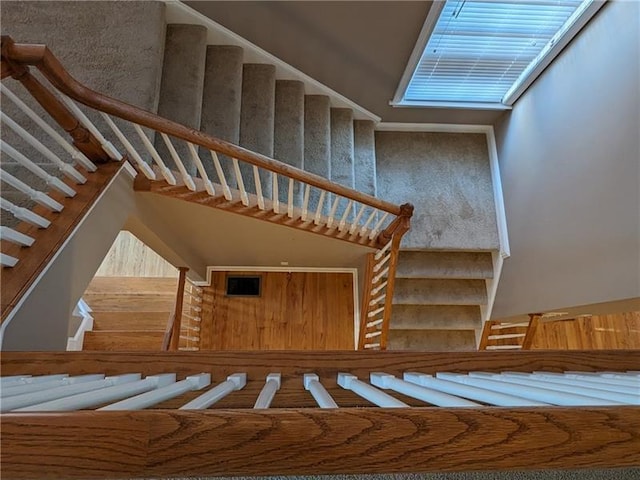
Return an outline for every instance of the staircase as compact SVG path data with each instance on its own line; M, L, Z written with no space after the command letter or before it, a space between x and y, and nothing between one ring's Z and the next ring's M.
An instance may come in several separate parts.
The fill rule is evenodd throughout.
M329 95L310 93L303 82L280 77L277 65L256 62L255 53L246 61L247 54L238 45L210 45L208 32L202 25L167 24L157 112L161 116L246 149L210 142L205 144L186 139L187 129L168 129L173 144L157 131L149 147L140 143L132 126L145 125L140 116L120 128L142 155L137 157L127 148L121 150L138 169L135 190L144 195L165 196L309 231L373 248L383 248L380 238L400 207L384 200L372 205L342 194L348 190L329 189L325 195L317 183L324 179L368 195L413 201L416 205L416 235L401 244L388 343L389 349L474 351L481 322L481 312L488 303L487 286L493 279L492 255L499 249L489 169L484 135L448 134L376 131L375 119L364 119L361 111L353 111ZM287 165L319 176L315 184L288 177ZM455 226L444 232L448 218L458 216L468 225L479 224L480 233ZM481 149L470 169L464 154ZM112 126L98 117L98 125L111 134ZM481 212L487 222L474 222L474 209ZM272 157L285 164L274 169L268 160ZM240 157L248 151L253 152L251 161ZM424 200L433 191L438 202ZM432 162L431 170L423 168L424 162ZM234 164L235 157L244 161ZM157 166L148 167L153 159Z
M356 115L351 109L332 107L330 96L305 94L305 86L301 81L276 79L276 67L269 64L243 63L243 49L237 46L207 44L206 29L201 25L169 24L160 92L159 114L192 126L212 135L327 178L337 183L373 195L377 193L376 170L376 135L374 121L353 119ZM493 278L492 252L483 249L463 251L455 250L427 249L426 241L422 248L411 248L400 253L388 344L388 349L407 350L453 351L475 350L477 337L482 327L481 306L487 304L487 281ZM166 185L145 187L160 194L176 195L178 188L167 189ZM260 177L263 193L267 196L272 185L266 177ZM256 189L250 172L245 170L244 178L251 179L246 189ZM179 198L187 199L197 196L182 189ZM280 199L286 201L286 186L280 185ZM232 167L221 162L223 169L232 178ZM161 139L155 138L158 151L165 148ZM318 196L310 200L310 204L318 206ZM344 207L339 205L337 215L344 213ZM207 172L215 176L212 165ZM295 195L300 196L303 192L296 188Z
M94 319L93 330L84 333L83 350L104 351L129 351L138 350L161 351L166 326L174 307L177 280L173 278L133 277L94 277L83 298L91 308Z

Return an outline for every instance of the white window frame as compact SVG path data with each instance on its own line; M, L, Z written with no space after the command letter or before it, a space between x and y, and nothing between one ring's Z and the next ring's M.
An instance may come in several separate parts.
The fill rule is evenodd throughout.
M421 107L488 110L510 110L515 102L551 63L601 8L606 4L608 0L591 0L579 8L574 15L573 21L566 23L554 36L551 42L545 46L535 59L528 66L506 93L501 102L435 101L428 101L404 100L406 91L444 7L447 0L434 0L425 21L394 96L389 104L394 107Z

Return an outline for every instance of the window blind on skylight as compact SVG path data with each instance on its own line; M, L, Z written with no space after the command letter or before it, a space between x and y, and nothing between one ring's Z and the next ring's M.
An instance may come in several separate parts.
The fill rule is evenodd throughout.
M403 102L461 102L500 103L508 90L548 44L556 40L555 36L585 2L581 0L447 0L424 51L404 94Z

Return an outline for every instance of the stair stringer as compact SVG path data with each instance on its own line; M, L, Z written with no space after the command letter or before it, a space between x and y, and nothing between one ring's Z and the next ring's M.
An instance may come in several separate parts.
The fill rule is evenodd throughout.
M128 168L124 167L114 177L83 218L73 230L0 327L0 351L66 351L68 336L68 324L74 309L121 229L134 208L133 176Z

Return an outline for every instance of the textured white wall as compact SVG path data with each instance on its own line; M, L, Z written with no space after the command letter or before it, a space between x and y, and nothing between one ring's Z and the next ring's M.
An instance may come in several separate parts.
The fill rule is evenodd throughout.
M512 256L505 263L493 312L494 318L636 297L640 294L640 2L613 1L604 7L514 106L497 127L496 133Z

